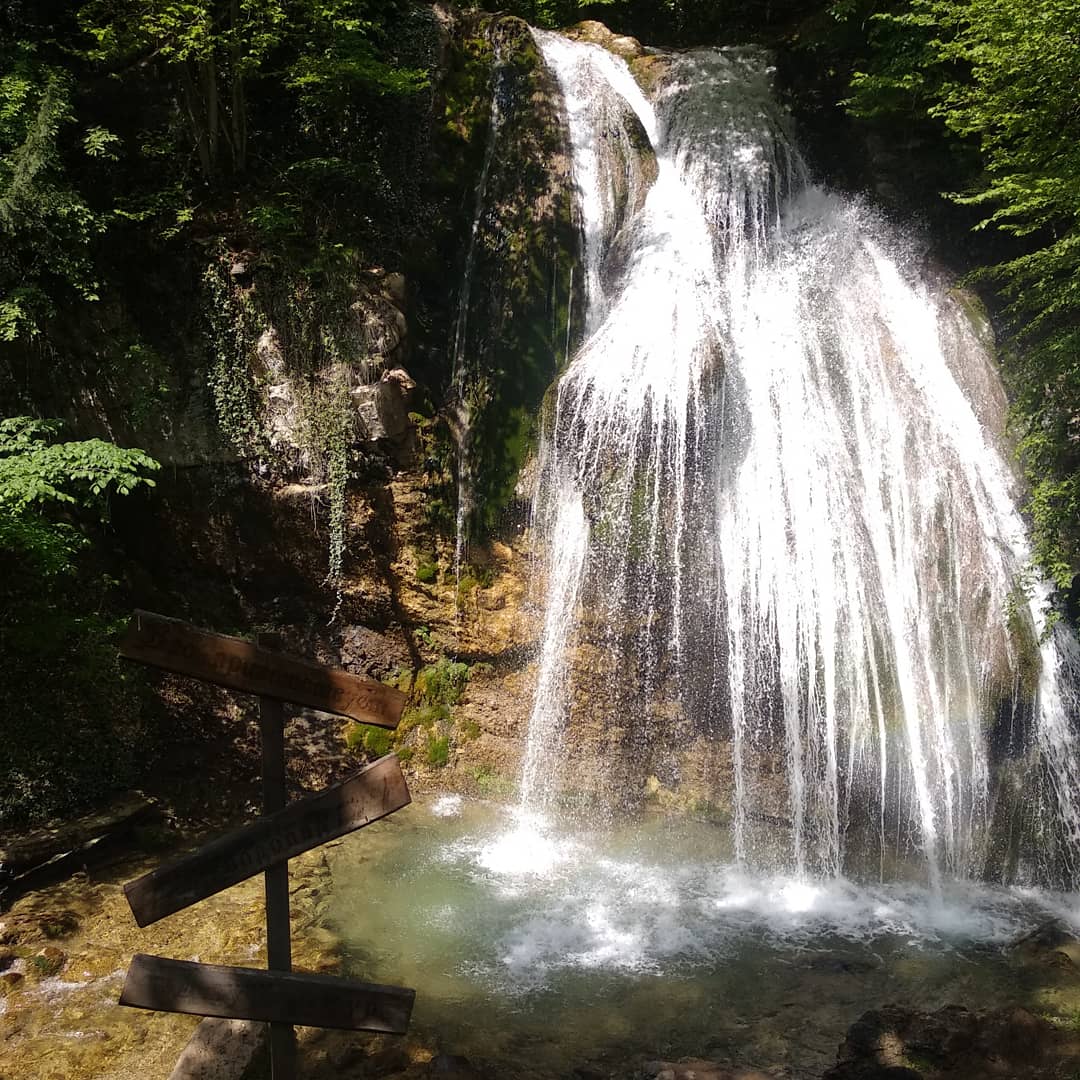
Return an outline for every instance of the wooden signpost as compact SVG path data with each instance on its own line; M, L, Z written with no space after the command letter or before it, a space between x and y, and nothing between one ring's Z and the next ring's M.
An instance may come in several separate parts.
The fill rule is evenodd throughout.
M120 644L120 656L231 689L279 701L286 701L383 727L396 728L406 697L394 688L331 667L289 657L239 638L203 631L181 621L137 609Z
M214 840L193 854L177 859L125 885L124 891L137 923L141 928L242 881L267 868L385 817L409 803L409 793L396 758L391 755L372 763L347 780Z
M131 960L119 1004L140 1008L207 1016L397 1034L406 1032L415 995L414 990L366 983L334 976L280 972L182 961L139 954Z
M286 807L283 700L388 728L397 727L406 697L391 687L337 669L292 658L273 651L270 640L261 637L259 644L200 630L183 622L137 610L120 645L122 657L260 696L263 780L263 817L124 886L137 925L143 927L261 872L265 875L268 970L224 967L137 954L128 970L119 1004L135 1007L269 1023L272 1080L293 1080L295 1074L294 1024L396 1033L406 1032L415 993L409 989L376 985L333 977L291 973L287 859L373 822L410 803L410 796L396 756L389 754L319 794Z

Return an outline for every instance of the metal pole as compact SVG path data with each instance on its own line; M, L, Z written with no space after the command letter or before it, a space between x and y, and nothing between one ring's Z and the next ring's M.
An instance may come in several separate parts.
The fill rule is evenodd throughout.
M267 815L284 808L286 803L284 723L282 703L261 696L259 717L262 747L262 779L263 813ZM267 868L264 875L267 934L267 950L268 970L291 972L291 951L288 864L286 860ZM296 1046L293 1026L272 1022L269 1026L269 1038L272 1080L296 1080ZM275 635L259 635L258 644L262 647L275 647L278 643Z

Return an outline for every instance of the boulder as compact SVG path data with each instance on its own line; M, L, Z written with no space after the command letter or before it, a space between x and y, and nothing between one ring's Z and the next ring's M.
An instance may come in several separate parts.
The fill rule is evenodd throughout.
M1059 920L1049 920L1030 932L1017 939L1009 947L1011 953L1018 958L1026 961L1056 965L1067 965L1080 968L1080 941L1066 924Z

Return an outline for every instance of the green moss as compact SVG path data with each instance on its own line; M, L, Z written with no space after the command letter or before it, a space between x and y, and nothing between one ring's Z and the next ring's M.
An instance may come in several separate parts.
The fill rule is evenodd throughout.
M1005 602L1006 624L1014 651L1020 696L1025 700L1035 700L1042 667L1042 659L1037 636L1027 605L1027 598L1021 584L1012 590Z
M556 84L545 68L526 23L508 16L467 15L450 54L450 66L441 89L445 110L437 157L444 170L447 203L455 217L438 243L445 259L430 268L433 281L450 259L460 266L471 237L475 207L475 180L483 163L490 133L490 101L495 78L493 41L497 40L502 63L497 77L503 109L494 166L489 174L481 227L475 236L473 286L469 296L468 340L463 345L470 364L463 389L471 414L467 454L475 510L467 527L474 538L502 531L517 511L515 494L519 472L535 446L541 401L567 358L568 346L581 326L580 280L573 280L578 236L573 219L573 196L565 169L553 165L566 157ZM457 492L444 489L425 508L453 529ZM439 317L450 326L457 312L449 304Z
M438 736L432 733L428 737L426 748L426 759L429 765L440 768L446 766L449 760L449 736Z
M366 724L352 723L346 727L344 738L348 749L355 752L362 750L375 757L381 757L393 750L394 738L394 733L384 728Z
M450 719L452 714L450 707L444 704L438 703L409 707L405 709L397 729L400 735L418 727L431 728L441 721Z
M381 680L384 684L395 688L406 694L411 693L413 684L414 672L409 668L397 668Z
M416 577L419 582L427 584L435 582L438 576L438 564L434 562L418 562L416 572Z
M413 689L423 702L430 704L454 705L458 703L464 694L470 671L468 664L444 657L434 664L426 666L417 673Z
M459 726L459 731L463 741L472 741L480 737L481 731L479 724L474 720L469 719L462 722Z

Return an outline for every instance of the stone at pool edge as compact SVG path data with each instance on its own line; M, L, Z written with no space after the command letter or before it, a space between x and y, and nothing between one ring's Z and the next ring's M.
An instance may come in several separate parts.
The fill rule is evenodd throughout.
M700 1059L688 1059L681 1062L652 1061L645 1064L640 1073L642 1080L777 1080L772 1074L753 1069L733 1068Z
M1013 942L1009 947L1010 953L1023 960L1070 966L1080 970L1080 941L1062 920L1052 919L1043 923L1034 930Z
M893 1004L865 1012L849 1030L838 1054L838 1063L824 1074L821 1080L991 1080L1005 1076L1013 1080L1042 1080L1050 1076L1071 1075L1080 1067L1080 1035L1062 1030L1017 1006L978 1014L958 1005L946 1006L931 1014Z
M428 1066L428 1075L439 1080L479 1080L479 1074L468 1059L461 1055L445 1053L439 1053L434 1056Z

